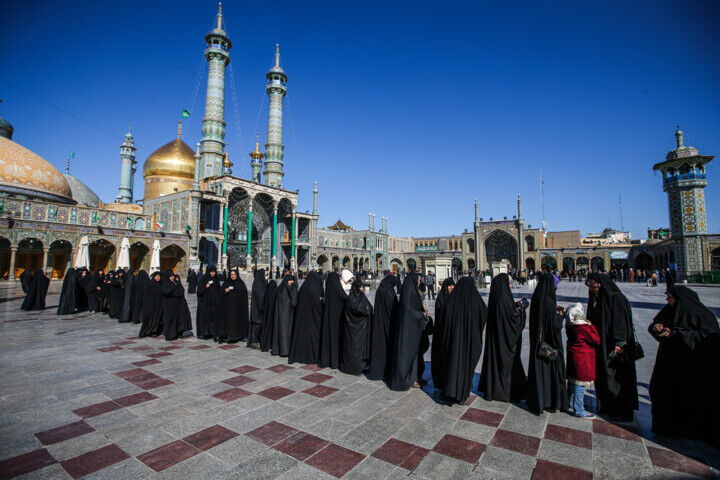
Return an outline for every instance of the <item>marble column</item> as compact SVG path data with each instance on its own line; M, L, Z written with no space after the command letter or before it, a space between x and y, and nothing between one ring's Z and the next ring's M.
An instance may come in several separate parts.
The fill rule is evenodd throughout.
M246 255L246 271L251 271L252 265L252 210L254 197L250 197L249 201L248 218L247 246Z
M44 247L43 250L43 260L42 269L51 279L51 275L48 275L48 271L49 253L49 247ZM51 272L51 268L53 267L50 267L50 274Z
M275 267L277 266L277 245L278 241L277 236L277 220L278 206L276 203L273 207L273 223L271 253L271 265L270 263L271 274L274 274Z
M11 249L11 253L10 266L8 276L8 280L11 281L15 281L15 271L16 257L17 247L12 245Z
M291 238L291 243L290 260L292 270L297 270L296 249L296 224L297 220L295 207L293 205L292 215Z

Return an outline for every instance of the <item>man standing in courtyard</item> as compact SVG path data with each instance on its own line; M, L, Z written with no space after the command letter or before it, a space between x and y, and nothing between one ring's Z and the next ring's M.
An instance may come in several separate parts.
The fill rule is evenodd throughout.
M436 279L435 275L433 271L429 271L424 280L427 287L427 296L428 300L432 299L433 301L435 298L435 285Z

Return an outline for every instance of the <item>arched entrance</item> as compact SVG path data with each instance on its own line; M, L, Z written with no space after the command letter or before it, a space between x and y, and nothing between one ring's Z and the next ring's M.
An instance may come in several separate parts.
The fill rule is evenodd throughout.
M711 251L711 270L716 271L720 271L720 247Z
M463 265L461 259L457 257L454 257L451 262L453 274L454 278L458 278L463 275L462 274L462 269Z
M535 242L534 237L529 235L525 237L525 241L526 249L529 252L533 252L535 249Z
M94 273L101 269L106 272L114 262L115 246L105 239L99 239L89 244L90 271Z
M589 259L584 256L580 256L582 257L577 257L576 262L576 269L580 272L586 272L589 268Z
M69 241L63 240L57 240L50 244L49 255L50 266L52 267L52 278L63 278L68 265L71 261L72 251L72 246Z
M563 257L563 264L562 271L567 274L570 274L574 269L575 271L575 262L573 258L569 257L565 257L564 259Z
M150 250L148 246L147 246L141 242L136 242L131 245L129 250L130 266L132 271L138 271L143 269L147 270L149 267L149 263L148 254Z
M346 256L343 259L342 264L343 268L351 269L351 262L350 257Z
M322 269L323 271L327 271L329 266L329 260L327 256L323 254L322 254L317 258L317 262L318 268Z
M16 253L15 274L16 278L25 270L36 270L42 267L43 257L43 243L39 239L33 238L28 238L23 240L18 244L18 248Z
M341 266L340 262L340 258L337 256L333 256L332 259L332 264L333 270L338 271L340 270Z
M598 256L596 256L591 259L591 270L595 272L602 272L605 270L604 265L604 259Z
M553 271L557 270L557 262L555 258L550 255L546 255L542 257L541 264L541 268L544 270L549 271Z
M635 259L635 268L643 270L653 270L655 264L652 257L646 252L641 252Z
M402 262L401 260L397 258L393 258L390 263L391 263L391 270L396 274L399 272L402 267Z
M496 230L488 236L484 243L486 255L486 261L488 265L494 262L499 262L507 259L514 268L516 266L517 256L517 241L509 234L501 230Z
M528 270L534 271L535 269L535 259L531 257L527 257L525 261L525 265Z
M468 265L468 272L473 272L475 268L475 260L473 259L468 259L467 263Z
M9 279L9 274L11 255L11 244L9 239L5 237L0 237L0 278L5 279Z
M160 271L164 272L171 269L174 273L180 267L185 255L185 251L174 243L164 248L160 251Z

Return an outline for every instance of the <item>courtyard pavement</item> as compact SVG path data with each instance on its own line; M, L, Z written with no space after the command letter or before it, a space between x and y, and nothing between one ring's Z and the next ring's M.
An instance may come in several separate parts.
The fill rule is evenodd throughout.
M651 433L647 387L655 357L656 343L646 332L647 325L664 303L663 287L620 285L632 304L638 338L645 348L646 358L637 363L641 408L634 425L618 426L601 419L578 419L564 413L532 415L522 405L486 401L473 394L465 406L447 406L434 401L432 387L393 393L382 383L310 365L288 364L286 360L237 345L221 345L192 338L168 343L160 339L137 339L138 326L84 313L65 317L55 316L60 282L52 282L45 312L20 312L22 293L18 285L1 282L0 291L0 478L48 478L137 479L142 478L345 479L662 479L717 478L720 451L702 443L657 437ZM561 282L558 293L559 305L587 300L587 290L582 284ZM720 313L720 288L697 287L703 302ZM517 289L517 296L530 296L528 289ZM188 296L194 316L195 295ZM526 329L524 351L525 362L528 354Z

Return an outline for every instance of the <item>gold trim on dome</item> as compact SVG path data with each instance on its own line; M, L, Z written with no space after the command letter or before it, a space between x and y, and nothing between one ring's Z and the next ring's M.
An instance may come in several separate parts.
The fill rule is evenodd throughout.
M68 183L61 173L51 164L35 153L11 140L0 136L0 185L5 185L23 189L32 190L61 197L71 200L72 196L71 189Z

